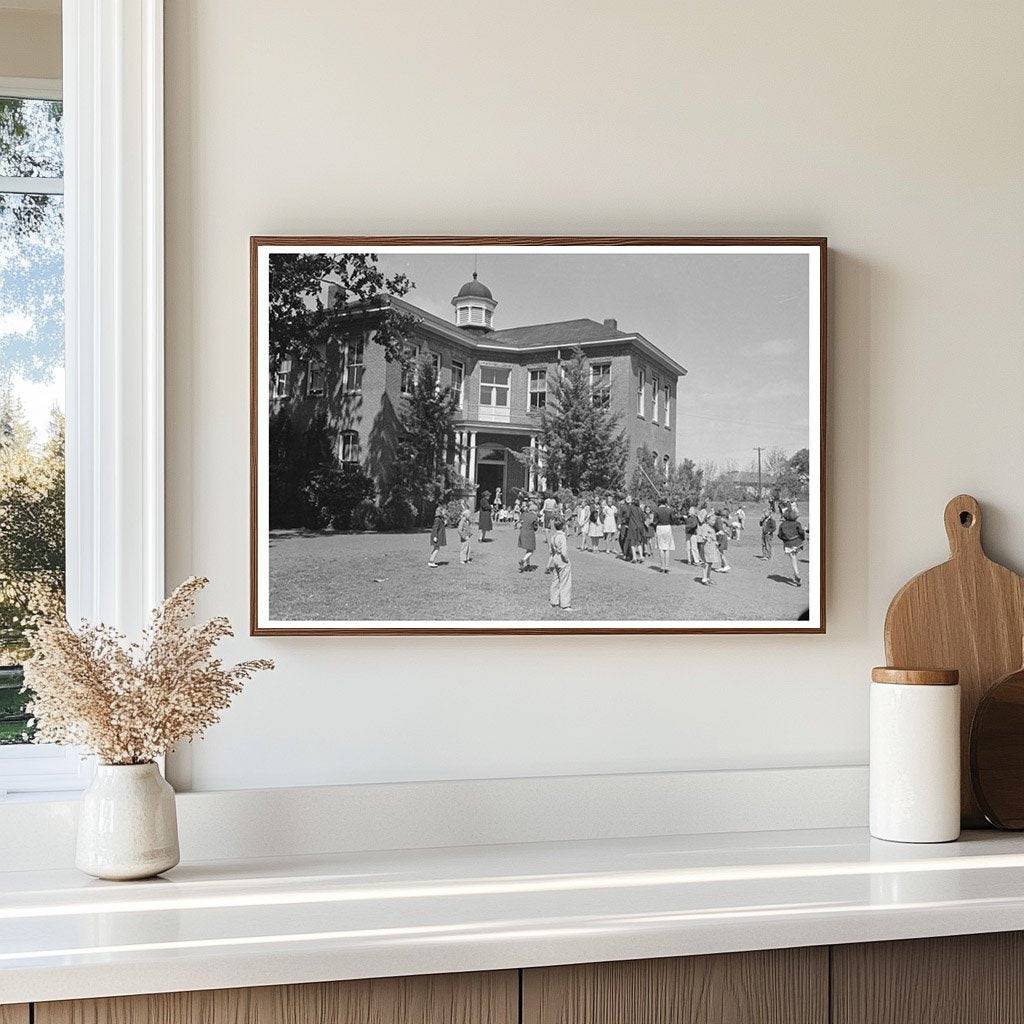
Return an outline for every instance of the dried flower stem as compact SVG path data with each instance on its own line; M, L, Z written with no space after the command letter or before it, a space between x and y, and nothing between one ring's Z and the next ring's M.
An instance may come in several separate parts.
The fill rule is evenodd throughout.
M156 610L139 643L128 644L123 634L106 626L82 623L76 632L63 618L41 621L34 626L32 640L33 656L24 664L25 688L34 694L28 710L36 717L36 741L88 747L104 764L139 764L151 761L180 742L198 736L215 723L242 686L257 671L274 669L272 660L250 660L226 669L213 652L218 642L233 635L229 620L219 616L200 626L190 626L198 594L209 581L195 576L181 584Z

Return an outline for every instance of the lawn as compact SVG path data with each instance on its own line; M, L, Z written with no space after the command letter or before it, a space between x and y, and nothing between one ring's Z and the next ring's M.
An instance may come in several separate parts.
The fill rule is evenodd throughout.
M549 606L544 533L538 534L537 570L522 575L516 568L516 530L510 525L499 525L487 543L474 542L472 563L460 564L457 532L451 528L437 568L427 568L428 531L388 534L274 532L270 537L269 568L271 618L285 620L795 620L808 608L807 562L802 563L803 586L798 588L789 583L790 563L776 539L774 560L767 564L761 557L760 535L755 522L728 550L731 573L712 573L713 587L699 585L700 570L683 563L682 527L675 527L676 546L669 575L653 570L654 558L641 568L609 554L577 552L575 537L569 536L574 586L572 611L561 612Z

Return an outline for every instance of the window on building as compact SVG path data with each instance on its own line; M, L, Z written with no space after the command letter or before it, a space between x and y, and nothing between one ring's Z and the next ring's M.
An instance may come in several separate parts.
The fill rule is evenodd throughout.
M418 363L420 351L418 346L407 344L403 348L403 356L404 360L401 370L401 394L408 396L413 394L418 377Z
M429 353L430 364L432 368L434 377L434 388L435 394L439 394L441 387L441 374L442 358L440 354L433 353Z
M530 369L529 374L529 386L528 407L530 411L540 411L546 407L547 387L547 369Z
M61 101L55 99L0 97L0 409L0 623L0 800L4 797L5 775L18 762L20 745L31 738L32 726L24 705L30 696L21 692L23 662L31 654L23 623L38 610L37 599L48 593L62 598L65 589L64 304L63 118ZM33 747L27 757L38 763L49 748Z
M663 473L666 483L670 478L671 466L669 454L663 455Z
M484 324L484 309L481 307L474 306L470 308L470 323L475 324Z
M308 361L307 384L307 395L314 397L324 396L325 392L326 366L326 344L321 343L316 346L313 354Z
M291 373L292 365L291 360L286 358L281 361L278 368L274 374L272 390L272 398L279 399L283 399L289 397L291 384Z
M656 425L659 421L660 384L657 377L652 377L652 422Z
M491 407L509 407L509 389L510 369L485 366L481 368L480 405Z
M359 434L357 431L345 431L341 433L340 444L340 461L344 464L358 463L360 461Z
M667 384L664 388L664 400L663 421L666 428L670 428L670 413L671 393L670 388Z
M645 371L641 369L638 373L637 382L637 415L641 417L645 417L646 407L645 397L646 387L646 376Z
M452 390L457 396L459 409L463 409L464 401L465 368L464 363L458 361L452 361Z
M611 387L611 363L596 363L590 365L590 372L592 404L594 408L606 408L610 407Z
M364 370L365 346L365 336L361 335L347 341L344 351L343 387L346 392L360 392L362 388L362 382Z

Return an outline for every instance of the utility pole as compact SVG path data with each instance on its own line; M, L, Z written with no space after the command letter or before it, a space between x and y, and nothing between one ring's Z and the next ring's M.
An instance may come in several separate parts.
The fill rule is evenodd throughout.
M758 486L757 488L758 502L762 501L762 451L765 450L761 447L756 447L758 459Z

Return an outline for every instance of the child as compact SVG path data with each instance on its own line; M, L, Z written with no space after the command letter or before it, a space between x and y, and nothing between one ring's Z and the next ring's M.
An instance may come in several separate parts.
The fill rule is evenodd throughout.
M578 550L583 551L587 542L587 536L590 520L590 504L584 497L581 502L577 510L576 518L578 535Z
M691 505L683 522L685 531L687 563L695 566L700 564L700 558L696 534L699 523L696 506Z
M793 570L793 584L798 587L802 585L798 564L798 557L804 546L806 535L804 528L800 522L795 508L790 507L786 512L779 527L778 535L784 546L785 553L790 556Z
M613 543L618 534L617 518L618 510L613 502L613 498L610 494L606 499L602 500L602 507L603 527L605 543L605 553L613 553Z
M661 563L660 572L669 573L669 565L671 554L675 547L671 521L671 511L664 496L659 499L657 508L654 514L655 532Z
M428 567L438 567L437 558L440 548L446 546L446 527L445 510L443 504L437 504L434 520L430 536L431 551L428 561Z
M601 538L604 536L603 527L602 512L596 501L590 510L590 521L588 529L588 533L590 540L590 551L594 552L598 551Z
M773 555L773 544L774 536L777 524L773 515L771 503L766 506L764 513L759 521L762 532L762 559L771 561Z
M696 532L696 536L700 560L703 566L703 575L700 582L705 586L712 586L710 572L716 558L716 533L714 528L707 518L705 513L703 518L698 514L699 521ZM700 512L706 512L703 508Z
M571 564L568 558L568 546L565 531L565 518L557 517L554 524L554 532L549 540L550 555L549 562L554 575L550 587L549 598L551 606L564 611L571 610L572 584Z
M736 516L738 527L738 531L741 535L744 529L745 517L745 511L742 506L737 509Z
M724 573L730 572L731 568L727 562L726 553L728 549L731 530L727 510L719 510L714 521L714 528L716 535L716 541L720 555L721 567L716 567L716 571Z
M492 507L490 500L490 490L483 490L479 503L478 523L480 534L479 538L481 543L487 542L487 534L493 530Z
M460 549L460 562L464 565L472 560L471 553L471 539L474 531L470 512L464 501L463 502L458 526L458 530L461 542Z
M535 507L532 502L526 502L521 518L519 530L518 545L518 572L528 572L532 570L531 561L533 553L536 549L536 536L539 526L539 521Z

